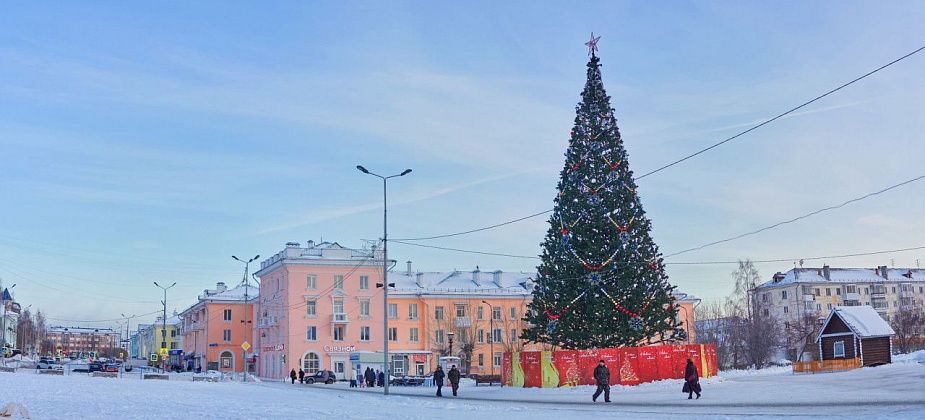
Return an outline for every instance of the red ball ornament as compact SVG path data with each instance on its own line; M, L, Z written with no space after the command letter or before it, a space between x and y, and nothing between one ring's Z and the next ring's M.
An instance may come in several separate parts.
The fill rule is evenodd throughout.
M563 236L568 235L570 231L566 228L562 228L560 231Z

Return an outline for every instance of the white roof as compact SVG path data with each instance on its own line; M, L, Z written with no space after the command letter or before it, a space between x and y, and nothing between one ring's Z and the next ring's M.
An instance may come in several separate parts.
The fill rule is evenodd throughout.
M825 324L835 315L839 316L852 331L860 338L891 336L895 334L894 330L888 324L872 307L864 305L862 306L837 306L830 314ZM820 338L822 333L820 330Z
M257 298L259 294L259 288L254 285L249 285L240 284L237 287L213 294L204 295L200 295L199 300L243 301L245 296L245 289L247 289L247 296L248 300Z
M401 295L436 294L460 294L483 294L517 296L531 296L534 285L534 273L496 271L492 272L484 272L477 270L464 272L455 270L450 272L401 272L389 274L389 283L395 283L395 288L390 293Z
M886 278L882 274L879 268L829 268L829 279L825 279L824 268L796 268L783 273L783 278L777 281L773 279L758 286L758 288L765 288L798 283L846 283L891 281L892 282L925 282L925 269L913 268L886 268Z

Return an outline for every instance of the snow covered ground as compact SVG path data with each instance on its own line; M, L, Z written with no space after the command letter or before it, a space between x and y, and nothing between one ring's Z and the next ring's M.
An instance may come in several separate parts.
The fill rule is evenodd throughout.
M136 376L119 379L89 377L85 375L58 376L38 375L29 370L0 374L0 407L11 402L23 404L36 419L79 418L102 418L139 419L156 417L172 419L205 418L241 419L266 418L307 418L379 419L389 416L405 419L419 419L504 416L505 420L522 419L536 420L572 418L663 418L667 415L703 418L732 418L758 416L765 418L806 417L925 418L925 363L925 353L904 357L895 364L838 373L811 375L792 375L787 368L722 373L720 377L703 380L704 398L687 401L678 380L663 381L632 387L613 387L612 404L590 403L591 386L568 389L519 389L466 385L461 388L460 398L433 398L434 388L391 387L393 395L383 398L380 388L352 391L344 385L293 385L277 382L244 383L230 382L215 383L190 381L188 375L172 377L170 381L140 381Z

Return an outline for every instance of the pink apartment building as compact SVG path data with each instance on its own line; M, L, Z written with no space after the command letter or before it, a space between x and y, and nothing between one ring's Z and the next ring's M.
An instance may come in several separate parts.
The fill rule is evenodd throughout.
M381 284L381 252L349 249L334 243L314 243L310 241L305 248L296 243L288 243L285 249L261 263L261 269L255 273L262 279L256 329L258 375L265 378L284 379L292 368L301 368L310 374L318 370L332 370L342 380L350 369L370 367L382 370L383 308ZM408 261L406 269L392 269L388 280L396 286L390 290L388 311L391 372L395 375L426 375L433 371L442 355L459 357L463 373L500 374L503 351L538 349L538 345L524 343L519 337L526 324L522 320L533 291L532 273L475 270L443 272L415 272ZM678 316L692 329L693 304L700 300L683 294L675 294L682 309Z
M199 296L197 302L179 314L184 335L184 346L185 367L189 370L217 370L225 372L242 372L246 362L242 345L245 340L253 344L254 306L260 290L251 284L246 289L243 283L229 290L223 282L218 282L215 289L207 289ZM247 299L245 302L245 290ZM247 320L245 325L245 313Z

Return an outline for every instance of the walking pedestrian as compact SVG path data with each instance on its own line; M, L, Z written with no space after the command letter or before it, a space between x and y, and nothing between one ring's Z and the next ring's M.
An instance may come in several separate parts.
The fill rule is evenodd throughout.
M300 383L300 384L304 384L304 379L305 373L301 367L298 371L298 376Z
M291 383L293 384L297 377L297 374L295 368L293 368L290 373Z
M593 395L592 400L594 403L603 391L604 394L605 402L610 402L610 374L609 370L605 364L604 360L599 360L599 364L595 368L593 373L597 384L596 392Z
M368 367L367 368L364 374L364 377L366 381L367 386L371 388L374 387L374 374L372 368Z
M441 366L438 366L433 374L434 378L434 382L437 387L436 397L442 397L442 386L443 388L445 374Z
M458 396L458 391L460 379L460 372L455 365L453 365L448 373L448 379L452 388L453 396Z
M384 387L385 385L386 378L385 375L385 371L380 371L378 374L378 378L379 386Z
M353 388L357 387L357 374L356 370L352 369L351 368L348 372L349 378L349 388Z
M685 383L682 389L682 392L688 393L688 399L692 399L692 394L696 393L698 400L701 396L701 387L699 384L699 375L696 366L691 359L687 359L687 363L685 369Z

